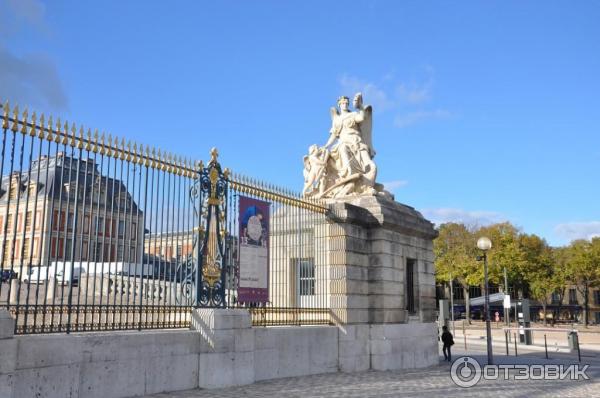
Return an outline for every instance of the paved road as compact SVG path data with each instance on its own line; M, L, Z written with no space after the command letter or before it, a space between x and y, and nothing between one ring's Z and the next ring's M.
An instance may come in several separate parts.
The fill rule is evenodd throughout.
M600 356L591 356L582 357L582 363L587 363L591 365L587 373L591 380L577 381L553 381L543 380L531 381L504 380L490 381L483 380L474 387L468 388L457 387L450 379L450 365L441 361L440 365L423 370L374 372L373 371L350 374L340 373L281 379L256 383L252 385L213 390L195 390L173 393L152 395L151 398L196 398L213 397L217 398L260 397L301 397L305 398L320 397L334 398L339 397L446 397L524 397L589 397L598 396L600 389ZM567 357L553 358L546 362L543 352L523 350L517 358L504 356L499 349L496 355L496 363L533 363L538 364L551 363L560 364L575 363ZM481 363L485 363L484 345L471 348L470 354L477 358ZM457 348L455 358L463 353Z

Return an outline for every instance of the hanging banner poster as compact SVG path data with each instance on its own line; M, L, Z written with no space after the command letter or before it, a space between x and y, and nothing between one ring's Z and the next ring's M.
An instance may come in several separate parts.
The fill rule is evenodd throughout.
M238 301L242 303L268 303L269 295L269 218L270 203L246 197L240 195L239 200L239 270Z

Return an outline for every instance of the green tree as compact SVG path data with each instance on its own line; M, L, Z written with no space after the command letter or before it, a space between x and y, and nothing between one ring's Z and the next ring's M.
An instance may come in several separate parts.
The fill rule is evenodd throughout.
M576 240L571 243L568 250L568 255L570 264L568 277L570 282L574 284L579 292L583 297L584 301L583 322L585 327L588 327L589 305L589 294L591 288L600 286L600 238L595 238L590 241L584 240Z
M542 303L544 318L543 317L544 326L547 322L547 307L548 301L556 289L559 279L555 277L556 263L556 259L551 249L545 240L536 235L521 234L519 237L519 244L523 253L524 259L520 267L520 273L524 282L528 284L530 297Z
M480 228L476 233L477 238L484 236L488 237L492 243L492 248L487 252L489 280L494 283L504 285L504 279L503 274L506 267L509 280L513 287L519 290L521 297L523 288L526 284L523 271L526 264L525 254L519 242L519 231L515 226L508 222L503 222ZM480 278L480 284L483 284L483 267L479 267Z
M436 279L440 282L447 283L451 283L451 280L457 280L463 289L465 299L466 317L470 323L469 293L469 286L479 283L479 278L478 269L480 265L476 260L476 242L474 234L468 227L463 224L455 223L446 223L439 226L439 235L434 242L434 246L436 273Z
M554 291L553 293L557 295L558 302L553 315L553 324L560 318L562 305L567 287L569 283L569 276L570 272L568 247L552 248L552 254L554 266L552 282L554 287Z

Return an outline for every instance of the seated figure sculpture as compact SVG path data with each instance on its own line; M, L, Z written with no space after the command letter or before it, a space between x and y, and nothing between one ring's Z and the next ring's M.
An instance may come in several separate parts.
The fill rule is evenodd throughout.
M303 193L306 197L323 198L336 198L359 195L375 195L380 193L389 196L387 192L383 191L383 186L376 183L377 168L373 160L375 153L372 144L371 132L372 128L372 106L363 106L362 93L356 93L353 103L354 111L349 110L349 97L342 96L338 99L337 108L331 108L332 126L330 130L330 137L324 146L320 148L313 144L309 149L309 155L305 157L305 168L304 172L305 182Z

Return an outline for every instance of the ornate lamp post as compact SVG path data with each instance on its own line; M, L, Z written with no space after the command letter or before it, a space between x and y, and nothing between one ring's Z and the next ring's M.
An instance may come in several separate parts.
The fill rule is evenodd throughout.
M477 247L483 252L483 256L478 256L477 259L479 261L483 260L484 264L484 273L485 295L485 301L484 308L486 316L487 351L488 364L493 364L493 356L491 336L491 326L490 319L489 298L488 274L487 259L487 252L492 246L491 240L486 237L480 237L477 242Z

